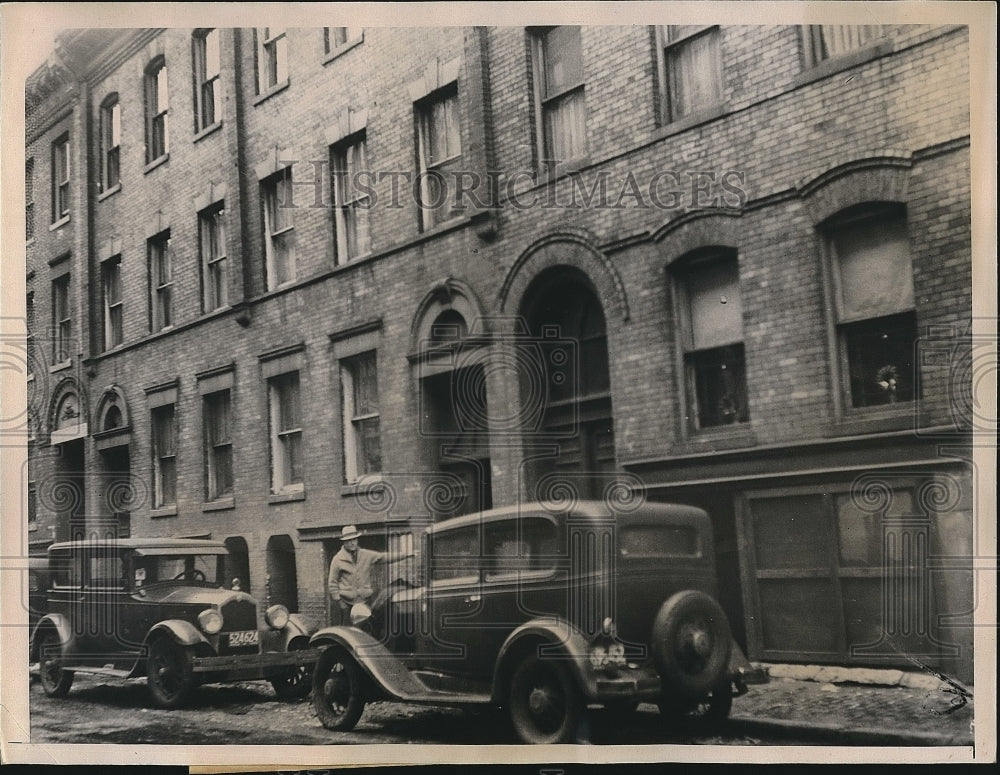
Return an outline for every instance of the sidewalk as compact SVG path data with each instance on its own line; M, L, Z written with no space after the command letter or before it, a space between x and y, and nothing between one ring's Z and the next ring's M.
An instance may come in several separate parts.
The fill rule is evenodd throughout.
M949 713L953 703L958 704L958 695L952 686L930 674L895 670L882 670L805 665L761 664L770 674L770 683L749 686L748 694L734 699L731 721L751 734L755 731L772 735L780 733L792 736L805 730L826 744L840 745L913 746L967 746L973 743L973 700ZM963 686L971 694L975 694L972 686Z

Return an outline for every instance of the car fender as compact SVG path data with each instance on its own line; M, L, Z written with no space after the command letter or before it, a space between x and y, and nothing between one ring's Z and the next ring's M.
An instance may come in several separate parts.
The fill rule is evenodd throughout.
M72 653L75 643L72 627L67 617L61 614L54 613L45 615L36 625L32 633L30 643L30 661L34 662L38 660L39 637L43 631L53 629L58 633L64 653Z
M205 637L194 625L187 621L174 619L161 621L151 627L144 641L144 645L148 645L153 638L160 634L164 633L179 645L189 647L204 643L210 646L209 642Z
M277 648L280 641L280 650L287 651L293 642L304 638L308 639L317 628L308 618L296 613L289 615L288 624L280 631L272 634L279 637L277 641L264 637L268 648ZM267 632L261 634L266 636Z
M415 680L397 656L388 650L383 643L371 635L355 627L343 625L322 628L310 638L310 647L324 650L332 646L341 646L353 657L371 683L371 687L385 696L404 701L426 692Z
M567 621L557 618L547 617L528 621L517 628L507 637L498 654L493 679L493 701L503 703L514 665L527 649L537 648L538 643L545 643L540 654L561 660L577 684L587 697L591 695L593 679L589 666L588 640L583 633Z

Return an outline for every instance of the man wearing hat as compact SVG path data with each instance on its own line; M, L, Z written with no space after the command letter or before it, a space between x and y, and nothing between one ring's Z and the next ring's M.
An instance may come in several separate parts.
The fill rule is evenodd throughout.
M331 615L335 620L339 614L340 624L350 624L350 608L357 603L371 604L374 593L372 574L374 564L386 560L386 553L360 548L358 541L362 534L353 524L343 528L340 538L342 546L331 561L328 580L328 587L332 602Z

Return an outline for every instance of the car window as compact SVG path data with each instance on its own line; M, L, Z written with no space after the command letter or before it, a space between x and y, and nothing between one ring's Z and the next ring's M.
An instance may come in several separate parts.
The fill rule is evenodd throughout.
M431 561L430 578L431 582L447 582L459 579L478 580L481 559L480 544L480 530L478 525L472 525L464 528L433 534L431 538Z
M133 576L134 582L137 587L176 580L181 581L205 581L218 584L219 574L219 555L206 554L204 555L165 555L136 557L134 561Z
M104 555L89 556L89 563L88 586L93 587L123 589L125 585L124 578L122 557L115 555Z
M83 583L83 558L78 555L60 554L50 555L50 566L52 573L53 587L80 587Z
M701 553L698 531L691 525L666 526L662 525L636 525L627 527L622 531L620 539L620 551L623 557L644 558L675 557L699 557Z
M546 575L554 571L557 551L557 529L553 520L543 517L532 517L528 516L495 523L488 526L486 532L486 580L494 580L529 575Z

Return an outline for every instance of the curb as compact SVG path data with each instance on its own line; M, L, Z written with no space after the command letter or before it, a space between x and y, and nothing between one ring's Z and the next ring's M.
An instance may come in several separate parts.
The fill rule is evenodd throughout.
M792 736L804 734L823 741L843 745L870 746L908 746L941 747L966 746L970 747L974 744L972 738L959 738L955 736L915 731L909 732L859 727L846 728L833 724L772 719L763 719L744 716L734 715L728 720L731 727L749 734L753 733L776 736Z

